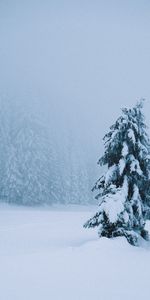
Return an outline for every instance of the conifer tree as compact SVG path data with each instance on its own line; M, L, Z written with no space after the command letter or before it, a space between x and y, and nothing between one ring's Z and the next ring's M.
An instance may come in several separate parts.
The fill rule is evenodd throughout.
M8 140L9 149L6 152L6 157L2 185L1 198L10 203L14 203L26 205L34 205L46 203L51 203L53 200L54 181L52 169L51 152L50 150L49 139L46 129L42 123L35 117L24 114L19 114L16 110L15 118L17 114L20 115L16 119L12 124L9 131Z
M136 106L131 109L122 109L122 115L117 120L115 124L110 127L110 131L104 136L105 154L99 159L98 164L101 166L107 165L107 172L97 181L93 189L98 191L96 198L100 200L99 204L99 208L95 215L85 223L84 227L87 228L98 226L98 231L99 237L106 237L110 238L120 236L125 236L131 245L138 245L141 238L148 239L148 234L144 227L147 216L148 208L150 202L148 192L150 181L150 143L148 135L146 131L147 129L144 116L142 112L143 104L143 99Z

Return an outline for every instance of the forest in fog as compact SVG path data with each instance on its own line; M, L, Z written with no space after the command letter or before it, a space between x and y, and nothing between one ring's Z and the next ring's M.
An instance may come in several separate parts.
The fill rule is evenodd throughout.
M50 122L51 126L47 124L46 119L41 118L38 113L32 112L28 109L5 99L0 101L0 200L7 202L28 205L61 203L66 204L85 203L89 203L91 186L90 185L90 163L86 162L84 151L82 151L77 142L69 133L67 129L65 133L64 127L58 135L58 129Z
M7 202L31 205L41 203L96 203L92 194L91 190L101 171L96 164L103 151L102 138L120 114L120 108L134 105L141 96L147 99L144 110L149 126L150 92L149 77L150 69L148 65L150 50L149 36L150 20L148 12L140 3L136 11L126 3L122 4L118 1L117 5L100 2L86 2L76 1L72 3L67 0L63 1L21 1L17 0L11 1L1 0L0 5L0 110L0 199Z

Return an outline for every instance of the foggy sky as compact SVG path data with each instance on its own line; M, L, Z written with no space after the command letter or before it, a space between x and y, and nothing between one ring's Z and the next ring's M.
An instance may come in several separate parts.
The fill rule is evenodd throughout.
M1 0L0 5L0 96L19 102L24 105L28 102L32 108L47 116L47 120L54 119L56 131L63 127L70 129L73 136L80 139L89 152L96 151L92 154L97 158L102 144L101 139L108 128L120 113L120 108L129 105L135 104L138 99L142 97L146 98L145 112L147 117L147 122L150 126L149 112L150 108L150 2L145 0L141 1L136 0L130 1L63 1L53 0L49 1Z

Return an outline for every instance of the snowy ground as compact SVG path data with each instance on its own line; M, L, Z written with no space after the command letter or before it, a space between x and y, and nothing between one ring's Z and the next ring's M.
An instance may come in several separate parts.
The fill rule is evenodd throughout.
M83 229L82 225L87 218L91 215L93 208L88 209L83 207L74 209L58 207L54 209L36 209L12 208L5 206L0 206L0 299L3 300L105 300L137 300L139 299L150 300L150 248L144 246L140 248L132 247L122 238L111 240L105 238L98 240L96 230Z

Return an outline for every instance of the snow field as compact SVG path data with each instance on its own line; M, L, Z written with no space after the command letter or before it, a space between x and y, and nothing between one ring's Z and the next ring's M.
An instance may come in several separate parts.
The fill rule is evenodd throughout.
M150 270L150 247L146 244L139 248L130 246L124 238L117 238L113 240L109 240L105 238L98 239L97 230L87 229L83 229L82 224L93 214L94 208L90 207L64 208L60 207L48 209L28 209L3 206L0 209L0 300L87 300L91 299L96 300L121 300L140 299L149 300L150 290L149 276Z

